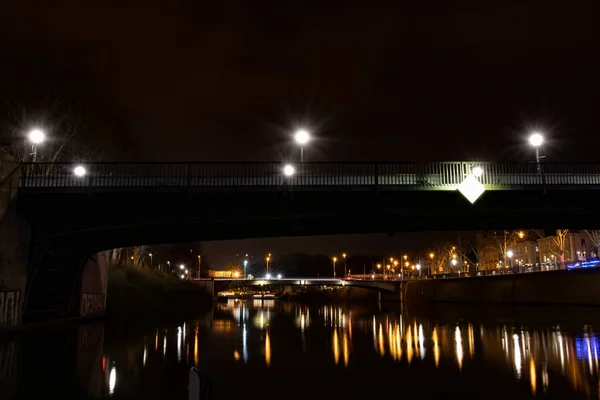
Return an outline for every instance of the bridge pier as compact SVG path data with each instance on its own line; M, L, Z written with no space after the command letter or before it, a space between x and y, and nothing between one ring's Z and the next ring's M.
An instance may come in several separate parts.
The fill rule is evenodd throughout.
M0 329L16 328L28 323L49 321L67 317L86 317L102 315L105 311L108 268L108 252L102 252L89 256L82 253L73 253L51 246L46 246L35 241L35 234L28 223L18 210L16 201L12 201L6 207L0 220Z

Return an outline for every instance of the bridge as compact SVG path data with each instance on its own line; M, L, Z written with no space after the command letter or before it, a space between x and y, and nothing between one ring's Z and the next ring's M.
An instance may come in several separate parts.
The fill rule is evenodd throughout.
M0 229L7 260L22 260L20 269L26 275L5 282L5 286L18 286L24 295L26 314L33 315L35 311L60 310L63 315L76 308L84 266L99 262L96 253L112 248L148 244L268 237L419 231L541 228L599 229L597 206L600 202L600 164L578 163L553 164L517 163L504 164L475 162L393 163L324 162L296 164L294 173L283 169L283 164L268 162L232 163L88 163L81 165L70 163L26 163L4 177L0 187ZM474 176L485 187L485 192L473 205L457 190L465 178Z
M227 289L232 286L249 287L255 286L258 287L281 286L326 286L349 287L355 287L373 290L381 292L386 292L395 293L399 292L402 281L398 280L366 280L344 279L320 278L312 278L307 278L254 279L214 279L215 292L222 291Z

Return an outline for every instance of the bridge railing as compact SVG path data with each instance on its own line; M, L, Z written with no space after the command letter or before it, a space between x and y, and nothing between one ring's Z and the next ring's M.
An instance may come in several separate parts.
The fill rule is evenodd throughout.
M293 176L284 176L282 163L264 162L241 163L237 162L221 163L85 163L86 174L82 177L74 174L75 163L26 163L22 165L21 187L67 188L72 187L118 188L185 188L252 187L259 188L284 186L317 188L321 187L403 189L424 190L454 190L477 166L484 172L478 179L490 190L517 189L527 187L600 186L600 163L544 163L539 166L534 163L513 163L505 164L470 162L396 163L362 163L338 162L297 163Z

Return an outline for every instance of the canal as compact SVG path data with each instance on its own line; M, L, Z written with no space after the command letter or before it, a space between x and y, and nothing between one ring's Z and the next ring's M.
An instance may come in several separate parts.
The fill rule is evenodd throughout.
M95 322L71 328L0 339L0 398L49 398L186 399L190 366L196 366L200 372L204 399L265 398L324 398L356 399L392 397L428 398L457 395L463 398L544 398L597 399L599 395L598 354L600 350L599 336L594 330L600 323L596 309L520 308L447 306L401 310L399 305L390 307L333 305L310 306L288 302L232 300L214 305L213 311L197 317L168 322L158 320L145 323L136 320Z

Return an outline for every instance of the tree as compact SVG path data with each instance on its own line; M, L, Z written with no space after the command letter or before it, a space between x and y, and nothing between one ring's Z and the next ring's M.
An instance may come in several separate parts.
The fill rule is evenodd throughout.
M600 252L600 230L584 230L585 233L590 239L594 244L597 249L598 252Z
M48 134L48 140L36 148L37 160L50 162L67 161L96 161L105 156L106 143L111 135L117 136L122 124L119 113L114 109L115 102L109 99L105 91L93 78L90 74L69 68L46 62L40 54L14 51L4 55L4 61L0 66L0 146L20 161L30 160L31 146L26 137L28 131L34 127L42 128Z
M553 236L552 238L554 246L553 247L557 248L561 263L564 263L565 259L565 246L566 238L570 230L566 229L558 229L556 232L556 236Z
M455 245L446 242L437 246L426 255L428 261L430 274L444 273L455 272L462 269L462 264L459 256L462 252ZM452 260L456 260L456 264L453 264Z

